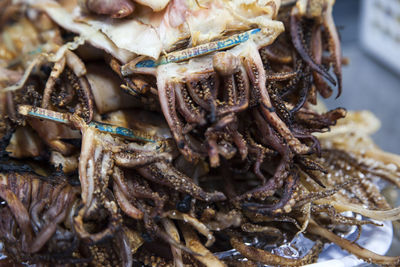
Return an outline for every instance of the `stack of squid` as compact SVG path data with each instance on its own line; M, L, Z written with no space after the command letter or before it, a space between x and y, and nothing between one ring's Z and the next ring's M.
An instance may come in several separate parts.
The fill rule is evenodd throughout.
M348 113L342 108L327 111L320 107L321 99L340 95L342 88L341 68L343 63L338 32L332 18L333 0L148 0L58 0L2 0L0 4L0 208L0 237L4 264L21 263L44 266L67 265L96 266L298 266L316 262L325 244L334 243L362 260L382 265L400 265L400 257L380 256L346 239L346 231L356 226L359 236L365 224L380 225L378 221L400 219L400 209L391 207L376 185L378 179L400 187L400 157L380 150L368 137L378 124L369 112ZM308 250L298 255L281 255L275 251L300 236L311 245Z

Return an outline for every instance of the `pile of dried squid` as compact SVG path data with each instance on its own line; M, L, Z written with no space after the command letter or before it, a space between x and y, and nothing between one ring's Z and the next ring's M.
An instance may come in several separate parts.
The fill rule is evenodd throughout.
M328 111L317 108L317 94L328 99L337 86L338 97L342 89L341 72L342 59L339 38L332 16L333 0L264 1L256 0L152 0L20 1L2 0L0 4L0 194L0 235L4 256L0 262L47 265L118 266L299 266L315 262L326 243L334 243L362 260L382 265L400 265L400 258L378 255L342 237L346 230L356 225L360 236L364 224L379 225L378 221L395 221L400 219L400 208L392 208L373 181L380 179L400 187L400 157L382 151L374 145L369 136L377 127L376 119L368 112L347 113L343 108ZM271 250L287 243L302 234L315 245L302 257L279 256Z

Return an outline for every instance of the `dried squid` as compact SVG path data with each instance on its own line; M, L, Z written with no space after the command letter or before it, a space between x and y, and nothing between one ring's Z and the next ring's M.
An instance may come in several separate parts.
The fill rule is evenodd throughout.
M358 245L343 234L349 229L356 229L359 237L365 225L380 226L379 221L396 221L400 219L400 208L392 207L382 194L375 181L380 180L400 187L400 157L380 150L369 137L379 127L375 117L367 112L348 112L343 108L325 110L320 108L321 98L329 98L335 89L340 96L342 88L342 57L339 37L332 15L335 0L153 0L149 1L133 0L35 0L5 1L0 6L0 205L1 264L117 266L300 266L316 262L325 244L333 243L364 261L381 265L400 266L400 258L380 255ZM289 256L278 253L300 237L309 245L305 252Z

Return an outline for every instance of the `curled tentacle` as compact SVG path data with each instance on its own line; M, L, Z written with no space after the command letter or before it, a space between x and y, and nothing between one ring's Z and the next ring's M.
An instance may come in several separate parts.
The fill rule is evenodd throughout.
M197 157L194 153L189 147L185 138L182 131L182 123L178 117L175 106L175 91L173 85L167 81L165 81L162 79L158 79L157 83L158 83L158 93L160 101L160 104L164 113L164 115L176 141L178 149L189 159L192 160Z
M342 89L342 74L341 69L342 65L341 46L338 32L334 22L332 13L333 5L332 3L327 4L327 8L324 13L323 17L324 26L329 36L329 48L332 59L333 59L334 71L338 81L338 93L336 97L337 99L341 95Z
M312 35L312 45L313 57L315 58L315 62L318 64L322 64L323 49L322 44L321 29L319 25L314 27ZM313 74L313 78L316 88L321 95L321 96L325 98L329 98L332 95L333 91L330 87L323 79L320 74L314 71Z
M29 251L30 249L29 247L32 241L33 237L33 231L30 224L29 213L21 202L13 192L4 185L0 185L0 197L8 203L11 211L19 226L22 232L22 239L21 239L23 251Z
M288 213L292 210L292 206L294 206L295 202L293 196L298 178L298 176L293 177L293 174L287 178L282 196L278 203L269 205L253 203L244 203L242 206L252 212L268 215L266 214L276 214L284 212Z
M232 237L230 240L232 246L237 250L244 256L249 259L257 262L261 262L270 265L299 266L312 263L316 261L316 255L322 250L323 244L322 242L318 241L316 243L313 247L308 253L307 255L300 259L291 259L276 255L273 254L267 251L250 246L247 245L241 241L236 237Z
M197 185L188 177L182 173L181 173L169 164L161 162L152 164L150 166L138 169L139 173L147 179L166 186L174 188L179 191L189 194L196 198L200 200L207 201L222 201L226 199L225 195L223 193L219 192L210 193L206 192Z
M307 230L309 233L314 234L329 240L329 241L333 242L339 246L343 249L348 251L359 258L365 260L363 261L371 262L376 264L383 265L396 266L400 264L400 257L396 257L382 256L375 253L349 241L345 239L338 236L332 232L324 228L319 225L313 220L311 220L309 226Z
M292 12L290 19L290 31L292 39L293 44L296 49L300 55L307 63L312 69L320 74L332 83L336 85L336 81L335 80L323 67L316 63L314 59L311 57L309 52L305 46L304 44L303 37L304 39L302 32L303 30L300 25L301 25L301 21L295 13L296 12Z
M192 230L187 226L181 223L179 228L183 231L183 236L188 247L194 251L195 252L199 253L201 255L195 255L194 257L207 266L214 266L218 267L220 266L222 267L226 265L222 263L222 262L218 260L218 258L213 255L208 249L203 246L196 235L193 230Z

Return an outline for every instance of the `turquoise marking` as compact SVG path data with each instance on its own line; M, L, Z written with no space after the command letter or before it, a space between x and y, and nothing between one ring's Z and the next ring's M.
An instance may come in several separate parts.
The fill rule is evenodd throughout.
M155 67L157 66L155 61L153 60L144 60L142 61L141 61L135 65L138 68L150 68Z
M154 140L135 135L134 131L130 129L109 124L98 122L93 121L89 123L89 126L94 127L100 131L118 135L133 139L140 140L142 140L148 142L156 143L156 141ZM62 123L66 124L70 124L70 121L67 119L63 119L62 117L63 113L53 112L53 116L51 115L47 115L42 112L29 111L27 114L28 115L35 117ZM44 111L44 109L38 108L39 110Z
M42 52L42 47L38 47L38 48L32 51L28 52L29 55L32 55L37 54Z
M186 49L179 51L173 52L162 57L156 61L149 59L143 60L139 62L135 65L135 68L152 68L169 63L185 61L195 57L200 56L211 53L217 51L230 48L245 42L249 40L251 36L257 34L262 30L258 28L249 31L232 36L224 40L203 44L198 46Z
M88 125L94 127L100 131L123 136L133 139L138 139L149 142L155 143L156 141L142 137L138 136L136 136L132 130L126 128L98 122L92 122Z
M69 121L65 119L58 118L51 116L45 115L40 113L32 112L34 111L29 111L28 114L29 115L36 117L38 117L49 120L63 123L68 124L69 124Z

